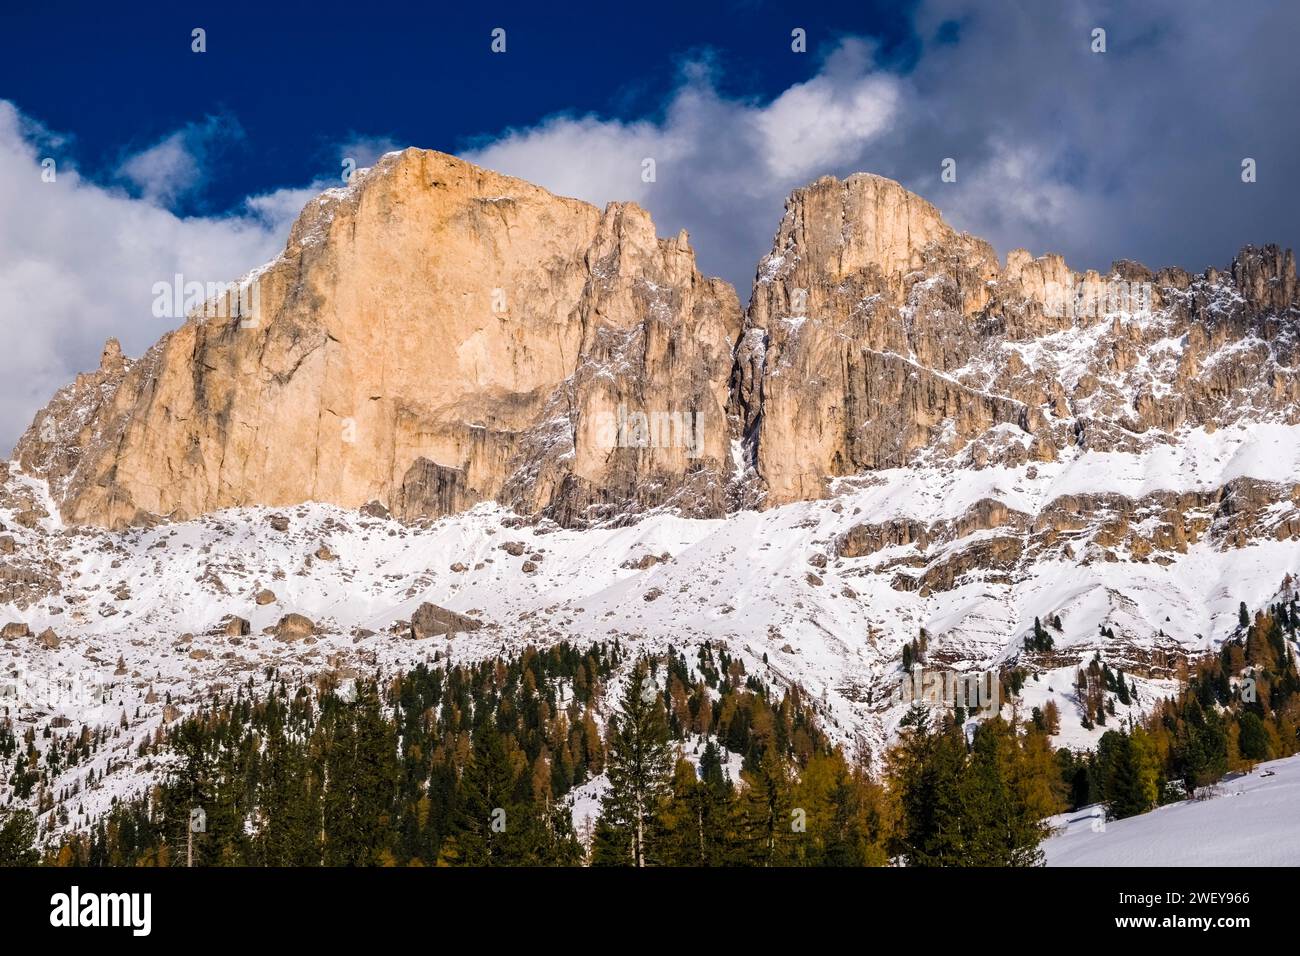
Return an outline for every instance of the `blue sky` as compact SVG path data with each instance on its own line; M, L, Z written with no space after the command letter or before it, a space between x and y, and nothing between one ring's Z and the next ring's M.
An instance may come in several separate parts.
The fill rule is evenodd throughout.
M1121 257L1197 270L1226 266L1245 243L1296 245L1300 224L1300 124L1295 123L1300 5L1289 0L1221 4L1203 0L917 0L907 3L655 3L644 4L208 3L177 5L10 4L0 12L0 449L5 451L54 389L95 364L106 336L137 356L169 327L151 313L153 284L178 272L202 282L231 280L277 254L301 205L322 189L338 184L343 158L365 165L387 149L414 145L440 149L587 201L635 200L651 211L661 236L688 230L702 270L731 280L745 302L757 261L769 247L789 191L822 175L870 171L896 179L936 204L950 223L989 240L1002 257L1013 248L1062 253L1073 268L1104 268ZM656 158L658 178L648 185L639 176L644 157ZM491 30L506 29L506 53L491 53ZM193 28L206 30L206 53L191 52ZM793 29L806 30L807 52L790 49ZM940 180L945 159L956 160L956 181ZM1241 181L1244 159L1255 161L1256 182Z
M70 152L86 175L109 179L124 155L147 147L186 125L214 117L223 122L204 187L177 198L176 209L187 214L219 212L234 207L248 195L335 174L337 144L370 137L458 153L511 127L527 126L558 112L636 118L657 115L677 85L683 62L706 59L716 65L719 91L731 96L769 98L815 73L819 56L844 36L870 36L880 41L882 57L903 64L916 50L906 2L858 2L815 9L801 3L699 2L517 4L325 3L82 4L33 5L3 13L6 29L0 43L0 93L47 126L74 134ZM790 32L796 25L809 31L810 56L791 56ZM506 28L506 55L491 53L491 30ZM206 29L207 53L191 52L191 29Z

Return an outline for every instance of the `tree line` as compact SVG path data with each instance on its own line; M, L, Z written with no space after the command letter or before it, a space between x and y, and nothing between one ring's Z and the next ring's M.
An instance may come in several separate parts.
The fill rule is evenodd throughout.
M1295 601L1277 603L1251 617L1244 604L1240 607L1238 631L1216 651L1191 662L1187 679L1177 694L1158 701L1142 720L1105 732L1094 752L1077 753L1062 749L1058 755L1061 776L1071 808L1097 803L1106 803L1110 817L1120 818L1146 812L1159 804L1190 798L1231 772L1247 771L1256 763L1293 755L1300 750L1300 678L1292 649L1300 619ZM1086 699L1092 712L1104 721L1104 709L1093 691ZM1126 686L1122 680L1112 682L1116 694Z
M637 657L615 641L582 648L566 643L468 664L429 663L387 680L378 675L341 686L291 686L272 671L258 691L251 680L138 741L134 752L157 782L41 852L36 849L38 817L25 808L0 812L0 864L184 866L191 807L203 807L206 828L193 838L195 865L751 866L818 865L1022 866L1040 863L1046 818L1065 809L1102 801L1119 818L1192 793L1235 769L1296 752L1300 682L1288 643L1300 618L1293 603L1259 613L1217 652L1197 661L1182 692L1156 704L1145 719L1107 731L1093 753L1050 747L1060 719L1054 703L1023 720L998 716L973 722L957 711L914 706L903 718L895 743L876 759L864 748L837 746L821 727L818 704L797 686L777 689L718 645ZM1132 693L1131 681L1096 658L1082 671L1081 706L1103 721L1109 699ZM46 767L87 759L103 745L107 730L82 729L47 750ZM7 734L0 746L15 761L11 784L34 773L33 741ZM47 827L80 796L75 792L40 802ZM575 828L571 808L578 794L599 809ZM1004 689L1017 694L1025 674L1013 670L1002 675Z

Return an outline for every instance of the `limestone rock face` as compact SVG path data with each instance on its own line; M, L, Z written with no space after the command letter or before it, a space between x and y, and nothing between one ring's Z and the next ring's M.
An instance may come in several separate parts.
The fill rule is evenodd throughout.
M970 319L988 304L987 282L999 273L998 260L988 244L951 230L934 207L888 179L856 174L842 182L828 176L791 195L771 253L761 262L737 359L735 410L744 422L751 453L769 505L824 495L827 477L904 464L916 450L932 440L948 418L956 417L967 433L1005 422L1021 424L1026 410L1008 398L973 391L943 373L973 351L980 336Z
M16 453L25 471L48 478L66 521L119 527L155 514L182 519L226 506L324 501L354 508L376 500L403 518L443 514L498 497L527 513L553 513L565 521L583 521L614 501L648 508L672 502L693 513L719 513L728 445L726 413L732 349L741 314L731 287L699 276L685 236L659 241L647 214L632 204L613 204L604 211L441 154L413 149L393 154L307 205L281 257L202 310L132 363L110 342L99 370L63 389L22 438ZM705 424L699 449L673 437L665 448L611 426L623 416L699 414Z
M132 361L110 340L98 368L58 392L21 439L16 455L25 473L45 478L66 522L117 527L253 504L281 507L313 499L407 521L459 512L487 500L569 527L619 524L661 507L697 517L828 496L838 480L920 464L959 468L1031 467L1089 450L1137 452L1179 442L1184 430L1268 421L1300 423L1300 298L1292 252L1247 246L1227 269L1195 274L1117 261L1106 274L1072 271L1060 256L1011 251L1003 265L988 243L950 228L934 206L890 180L867 174L818 180L792 194L743 316L732 288L700 274L685 234L661 240L646 212L627 202L597 208L437 153L413 149L391 154L306 206L282 255L226 294ZM909 519L865 525L838 545L846 556L900 543L925 547L969 532ZM0 585L21 597L44 588L41 568L0 568ZM33 497L14 519L28 529L47 518ZM1018 522L992 513L971 519L987 530Z
M1226 275L1212 269L1197 278L1175 269L1155 274L1133 262L1116 262L1108 275L1072 272L1060 257L1013 250L1003 268L988 244L947 227L934 207L886 179L856 174L843 181L826 177L791 195L771 253L761 261L735 362L731 412L742 425L748 479L742 501L766 506L827 495L834 479L869 471L942 461L973 468L1054 460L1069 448L1133 451L1174 440L1182 427L1220 428L1241 421L1300 422L1299 314L1293 255L1273 247L1244 249ZM917 528L864 529L864 541L910 540Z

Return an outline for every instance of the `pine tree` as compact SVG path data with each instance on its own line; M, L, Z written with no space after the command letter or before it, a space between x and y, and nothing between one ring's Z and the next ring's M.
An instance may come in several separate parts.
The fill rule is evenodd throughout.
M900 724L900 742L887 753L887 774L896 804L897 825L891 839L891 854L902 857L909 866L933 866L958 865L964 852L961 801L957 786L965 761L965 744L959 729L952 725L937 730L932 728L925 705L913 705Z
M702 778L688 759L678 759L674 774L670 798L666 803L660 817L656 856L661 864L674 866L724 866L728 860L732 788L720 774L710 773Z
M1272 759L1271 745L1264 724L1255 712L1248 710L1241 714L1239 721L1240 730L1238 740L1238 746L1242 757L1251 761L1260 761Z
M1183 781L1188 794L1219 779L1228 770L1228 736L1221 717L1214 708L1204 709L1194 697L1189 697L1185 706L1179 737L1174 741L1172 765Z
M740 795L738 856L735 862L758 866L785 865L790 859L794 817L793 812L793 774L788 760L774 744L768 744L750 768L741 772L745 785Z
M1055 641L1043 626L1039 617L1035 617L1033 625L1032 637L1025 640L1026 650L1041 652L1052 650Z
M328 727L330 734L326 744L323 807L324 852L327 865L343 866L373 865L389 843L388 822L394 810L398 774L396 730L382 712L377 687L371 682L358 684L356 700L349 702L329 697Z
M268 728L262 769L262 812L255 840L257 856L263 866L309 866L321 863L321 846L319 840L319 823L321 815L319 778L303 748L294 745L286 736L283 709L273 697L267 707Z
M525 821L514 805L516 775L494 720L489 715L474 734L473 750L458 789L458 803L455 825L444 846L440 859L441 863L475 866L503 865L508 855L507 835L512 827L522 827Z
M1103 735L1102 743L1108 746L1111 754L1109 773L1105 781L1104 790L1109 816L1118 819L1146 812L1154 807L1158 795L1157 782L1157 769L1152 758L1146 734L1139 728L1131 734L1113 731Z
M0 867L16 867L35 866L39 861L39 855L35 847L37 836L37 821L30 811L24 807L13 810L0 809Z
M606 765L610 785L604 796L597 831L598 850L626 849L627 856L622 862L642 868L650 862L654 825L661 803L669 793L673 758L664 706L649 677L649 667L644 659L634 664L626 682L619 710L611 723ZM609 852L597 852L600 862L612 862Z

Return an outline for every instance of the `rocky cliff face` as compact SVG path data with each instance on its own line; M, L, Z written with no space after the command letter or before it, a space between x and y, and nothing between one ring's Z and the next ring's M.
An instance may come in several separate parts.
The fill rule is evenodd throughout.
M616 500L628 511L670 503L691 514L718 514L728 452L727 385L741 311L729 285L700 277L685 236L659 241L647 214L632 204L613 204L603 211L440 154L411 149L387 156L344 189L327 192L304 210L281 257L242 283L257 294L230 294L164 337L138 362L107 354L102 368L60 392L20 441L16 456L26 471L47 478L66 521L117 526L159 516L181 519L229 506L318 500L354 507L376 499L406 518L457 512L480 500L500 498L526 514L553 514L572 524L600 515ZM689 419L700 444L670 426Z
M827 177L792 195L772 251L761 263L737 356L732 410L742 421L758 497L771 505L826 495L834 478L941 458L972 467L1054 460L1066 449L1129 450L1176 441L1180 429L1217 428L1243 421L1300 421L1297 335L1300 325L1293 255L1274 248L1244 248L1227 275L1211 270L1196 278L1176 269L1155 274L1134 263L1116 263L1108 276L1072 273L1058 255L1033 259L1023 249L1011 252L1003 269L988 244L950 229L932 206L887 179L857 174L842 182Z
M307 206L280 258L244 282L258 289L255 315L228 306L218 318L195 315L134 362L110 344L100 369L62 390L37 418L16 449L24 472L47 479L65 521L115 526L248 504L285 505L313 499L353 508L374 499L406 519L455 513L486 499L572 527L621 522L661 507L697 517L829 496L840 479L905 466L1028 467L1085 451L1138 453L1242 422L1300 422L1296 332L1300 322L1293 256L1273 247L1244 249L1228 271L1198 275L1117 262L1108 275L1072 272L1060 258L1013 251L1003 266L987 243L949 228L934 206L881 177L823 178L791 196L771 253L759 265L750 305L743 317L731 287L700 275L685 236L660 240L646 212L628 203L599 209L436 153L407 149ZM866 541L905 532L868 528Z

